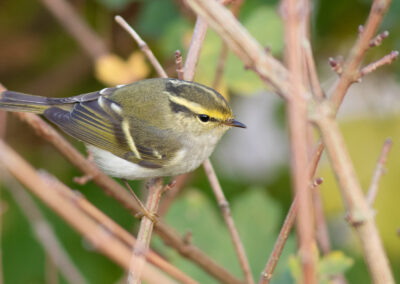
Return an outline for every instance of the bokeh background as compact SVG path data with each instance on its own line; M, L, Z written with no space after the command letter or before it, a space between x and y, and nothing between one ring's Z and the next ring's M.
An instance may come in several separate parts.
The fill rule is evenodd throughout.
M174 58L174 51L180 48L185 58L193 29L195 17L179 0L68 0L79 16L97 36L102 45L100 55L88 52L91 48L96 49L97 43L85 50L66 30L48 10L46 3L55 1L1 0L0 5L0 82L9 89L39 95L57 97L70 96L99 89L109 85L157 76L128 34L115 23L114 16L119 14L126 18L149 45L171 77L176 77ZM233 129L222 140L212 158L223 188L232 207L232 212L245 245L253 273L257 279L268 257L291 201L288 142L284 104L277 96L269 92L252 72L246 70L241 62L232 54L228 54L223 77L216 88L231 100L236 117L248 125L247 130ZM400 124L400 64L396 62L363 78L361 83L351 87L338 117L345 139L363 188L368 188L379 153L385 139L390 136L394 142L387 163L387 172L381 180L379 193L375 204L376 218L396 279L400 281ZM189 181L165 216L167 222L183 234L193 232L193 242L240 278L240 271L228 234L204 173L201 167L191 175ZM28 220L3 183L1 190L1 252L4 283L51 283L48 276L52 268L46 255L34 236ZM347 54L357 35L358 26L365 22L372 0L313 1L312 24L312 43L323 88L328 92L337 76L329 67L328 58ZM6 141L36 167L45 169L73 188L80 191L92 202L128 230L136 232L138 223L119 203L107 196L92 183L82 186L73 182L73 178L81 174L27 126L8 114ZM333 174L324 156L318 175L325 178L321 190L333 248L342 251L321 262L321 270L331 262L344 271L349 283L369 283L369 278L357 240L344 220L345 213ZM56 232L66 249L89 283L118 283L124 276L123 270L101 255L63 221L35 199ZM239 18L249 31L278 58L282 57L284 47L282 22L279 13L278 1L248 0L241 7ZM218 36L209 29L194 80L209 85L213 85L222 44ZM367 54L366 63L376 60L391 51L400 49L400 1L394 1L382 24L381 31L389 29L390 35L381 46L371 49ZM296 274L295 238L291 235L272 283L292 283ZM203 283L215 283L215 281L167 247L155 235L152 245L159 253ZM81 152L86 152L82 144L67 137ZM141 182L132 182L133 187L143 193ZM67 282L59 275L59 283Z

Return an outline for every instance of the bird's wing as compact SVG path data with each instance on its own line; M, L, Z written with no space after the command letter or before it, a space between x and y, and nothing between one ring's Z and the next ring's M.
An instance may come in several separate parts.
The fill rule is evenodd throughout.
M86 94L86 99L81 96L70 98L62 103L74 103L72 110L68 109L63 109L60 105L48 108L44 113L45 117L60 127L63 131L79 140L110 152L122 158L147 168L160 168L170 160L178 146L171 143L172 146L168 146L168 141L162 141L165 137L169 137L164 132L142 124L139 126L131 119L125 119L122 115L122 109L119 104L101 95L94 96L94 93Z

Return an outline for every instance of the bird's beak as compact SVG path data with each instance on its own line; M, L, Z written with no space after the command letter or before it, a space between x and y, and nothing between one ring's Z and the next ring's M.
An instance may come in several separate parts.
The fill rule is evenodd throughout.
M246 128L246 125L234 119L229 119L224 122L224 124L228 126L243 128Z

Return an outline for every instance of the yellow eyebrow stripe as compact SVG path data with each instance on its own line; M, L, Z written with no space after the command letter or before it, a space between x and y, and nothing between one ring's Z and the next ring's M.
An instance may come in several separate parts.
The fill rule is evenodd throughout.
M129 123L127 120L123 120L122 123L122 129L123 131L129 147L136 157L136 158L141 159L142 159L140 154L130 133Z
M169 99L173 102L180 105L185 107L194 113L199 114L206 114L210 116L211 117L221 120L225 120L230 117L228 117L217 110L210 110L206 109L197 103L188 100L182 97L178 97L170 94L171 93L168 93Z

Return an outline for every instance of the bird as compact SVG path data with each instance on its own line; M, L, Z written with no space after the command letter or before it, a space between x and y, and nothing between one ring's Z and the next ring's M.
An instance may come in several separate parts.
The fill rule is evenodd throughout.
M213 89L198 83L171 78L152 78L114 87L104 88L102 90L64 98L56 98L37 96L7 90L0 93L0 109L7 111L26 112L40 114L69 135L85 143L88 149L93 155L95 164L108 175L126 180L144 179L157 177L174 176L192 171L211 155L217 143L230 127L247 128L244 124L234 119L231 107L222 95Z

